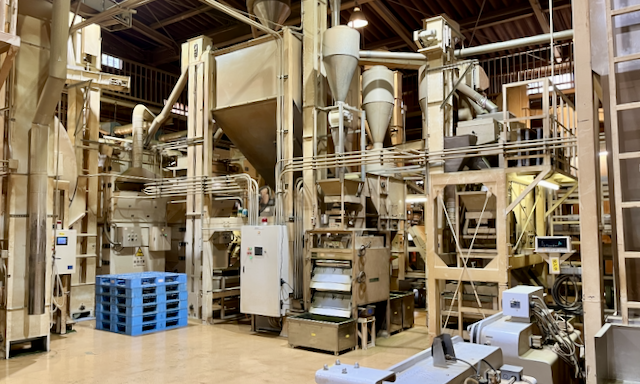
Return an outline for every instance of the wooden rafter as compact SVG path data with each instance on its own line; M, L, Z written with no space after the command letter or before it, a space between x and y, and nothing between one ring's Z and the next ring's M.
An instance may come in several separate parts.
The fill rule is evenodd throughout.
M404 26L396 17L380 0L376 0L369 3L369 7L373 9L394 31L397 35L401 37L404 42L413 50L417 50L417 46L413 40L411 34Z

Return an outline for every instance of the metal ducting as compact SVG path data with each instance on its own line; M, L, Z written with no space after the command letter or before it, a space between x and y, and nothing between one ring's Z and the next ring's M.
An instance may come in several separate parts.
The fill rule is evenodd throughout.
M132 138L133 142L131 156L131 167L121 174L128 177L116 179L118 190L128 190L139 191L142 189L146 179L153 179L157 176L152 172L143 168L143 157L145 133L145 126L151 123L156 117L144 105L140 104L134 108L132 116Z
M49 68L49 74L39 98L33 122L29 134L29 170L27 214L28 218L28 241L29 245L28 266L28 315L41 315L45 313L47 233L48 167L48 149L49 127L54 116L55 109L65 85L67 73L67 52L69 32L70 0L53 0L53 6Z
M366 113L366 119L370 128L374 149L382 149L385 136L393 113L394 101L394 76L393 72L383 65L374 66L363 73L362 78L362 82L363 108Z
M283 25L291 13L291 0L247 0L247 6L249 13L256 15L260 23L271 29L276 31L280 29L280 25Z
M425 129L427 122L427 113L428 115L427 106L428 89L427 72L427 65L424 65L419 68L418 75L418 84L419 104L422 111L423 129L423 139L427 139L426 129Z
M348 93L352 78L358 65L360 46L360 33L356 30L346 26L335 26L325 31L323 37L323 61L326 71L326 75L333 97L338 102L344 102Z

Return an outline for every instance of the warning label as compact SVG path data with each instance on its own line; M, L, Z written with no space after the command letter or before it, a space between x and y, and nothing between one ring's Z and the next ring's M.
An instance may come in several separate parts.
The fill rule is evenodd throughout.
M140 246L133 257L133 263L134 267L136 267L145 266L146 264L143 251L142 250Z

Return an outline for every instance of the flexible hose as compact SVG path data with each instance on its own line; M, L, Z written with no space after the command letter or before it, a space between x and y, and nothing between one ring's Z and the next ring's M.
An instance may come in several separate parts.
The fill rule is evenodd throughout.
M570 312L576 312L582 310L582 305L580 292L579 279L576 275L560 275L556 280L551 290L552 296L556 304L564 310ZM576 300L570 303L567 296L561 295L560 290L564 284L573 285L575 292L576 296ZM568 296L568 291L566 293Z

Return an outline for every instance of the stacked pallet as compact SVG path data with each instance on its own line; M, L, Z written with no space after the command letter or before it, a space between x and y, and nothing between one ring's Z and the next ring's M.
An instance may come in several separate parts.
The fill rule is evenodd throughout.
M138 273L96 276L96 329L134 336L187 326L187 301L186 274L156 272Z

